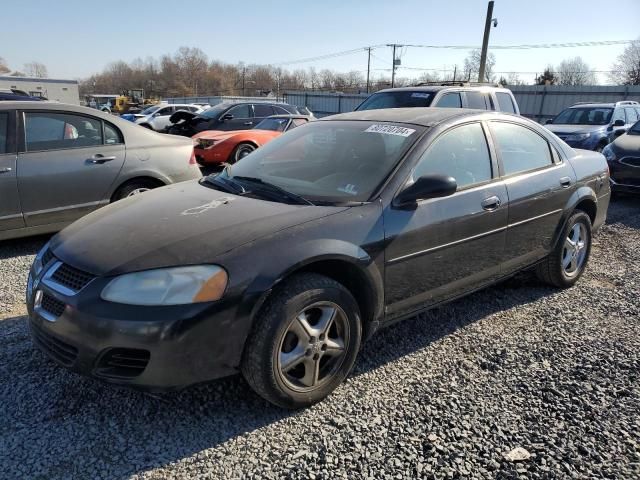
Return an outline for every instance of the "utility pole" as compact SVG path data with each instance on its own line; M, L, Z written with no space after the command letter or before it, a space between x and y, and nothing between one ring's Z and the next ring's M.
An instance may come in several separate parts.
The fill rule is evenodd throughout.
M367 47L368 55L367 74L366 89L366 93L369 94L370 90L370 67L371 51L371 47Z
M387 44L387 46L393 47L393 55L392 70L391 87L393 88L395 84L395 74L397 66L396 53L396 48L398 47L402 47L405 45L393 44Z
M493 20L494 27L497 26L497 19L492 18L493 13L494 1L492 0L488 2L488 3L483 40L479 70L478 81L481 82L485 81L485 70L488 46L491 24Z
M246 68L247 67L243 66L242 73L242 95L244 98L245 94L245 80Z

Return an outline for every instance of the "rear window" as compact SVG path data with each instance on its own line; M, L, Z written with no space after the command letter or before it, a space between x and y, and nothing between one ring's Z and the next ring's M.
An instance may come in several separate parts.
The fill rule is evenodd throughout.
M356 111L394 108L429 107L436 92L414 91L391 91L389 92L382 92L376 93L367 98L361 105L357 107Z
M511 95L507 93L503 92L496 92L496 96L499 104L499 110L504 112L511 113L516 113L516 111Z

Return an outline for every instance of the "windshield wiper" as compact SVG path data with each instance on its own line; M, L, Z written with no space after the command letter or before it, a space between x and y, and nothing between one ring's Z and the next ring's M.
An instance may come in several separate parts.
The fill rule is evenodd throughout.
M207 183L208 183L220 188L229 193L233 193L239 195L246 193L246 190L243 186L236 182L231 181L229 177L223 177L220 175L209 175L202 180Z
M233 179L250 183L259 185L260 188L266 191L278 194L279 196L293 200L300 204L310 205L314 205L312 202L302 196L288 191L274 184L265 181L260 178L255 177L243 176L234 176Z

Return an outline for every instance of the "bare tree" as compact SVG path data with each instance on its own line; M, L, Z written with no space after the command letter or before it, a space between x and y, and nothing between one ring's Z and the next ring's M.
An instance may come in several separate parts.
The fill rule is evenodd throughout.
M622 54L618 56L616 61L612 67L613 72L609 73L609 79L615 83L619 84L634 85L640 85L640 38L639 38L626 47Z
M0 57L0 74L4 74L10 72L10 70L7 64L5 59L2 57Z
M44 78L48 77L48 73L47 68L44 64L36 61L24 64L24 70L27 76L40 78Z
M496 78L494 71L496 61L494 53L488 53L485 65L485 75L486 79L479 79L479 72L481 60L481 51L477 49L472 51L471 51L464 61L463 68L464 79L473 81L477 80L481 82L487 81L490 82L495 82Z
M578 56L571 59L566 59L561 62L556 69L556 74L558 79L557 83L560 85L574 86L589 85L594 85L597 83L595 74L591 68L581 57Z

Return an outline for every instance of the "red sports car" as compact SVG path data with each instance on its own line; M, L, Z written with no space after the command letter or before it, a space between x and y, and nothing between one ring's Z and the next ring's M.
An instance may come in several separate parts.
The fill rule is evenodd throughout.
M274 115L263 120L252 129L248 130L220 131L212 130L201 132L193 136L196 159L200 164L205 165L224 163L234 163L249 154L253 151L289 130L306 123L311 119L307 116L285 115Z

